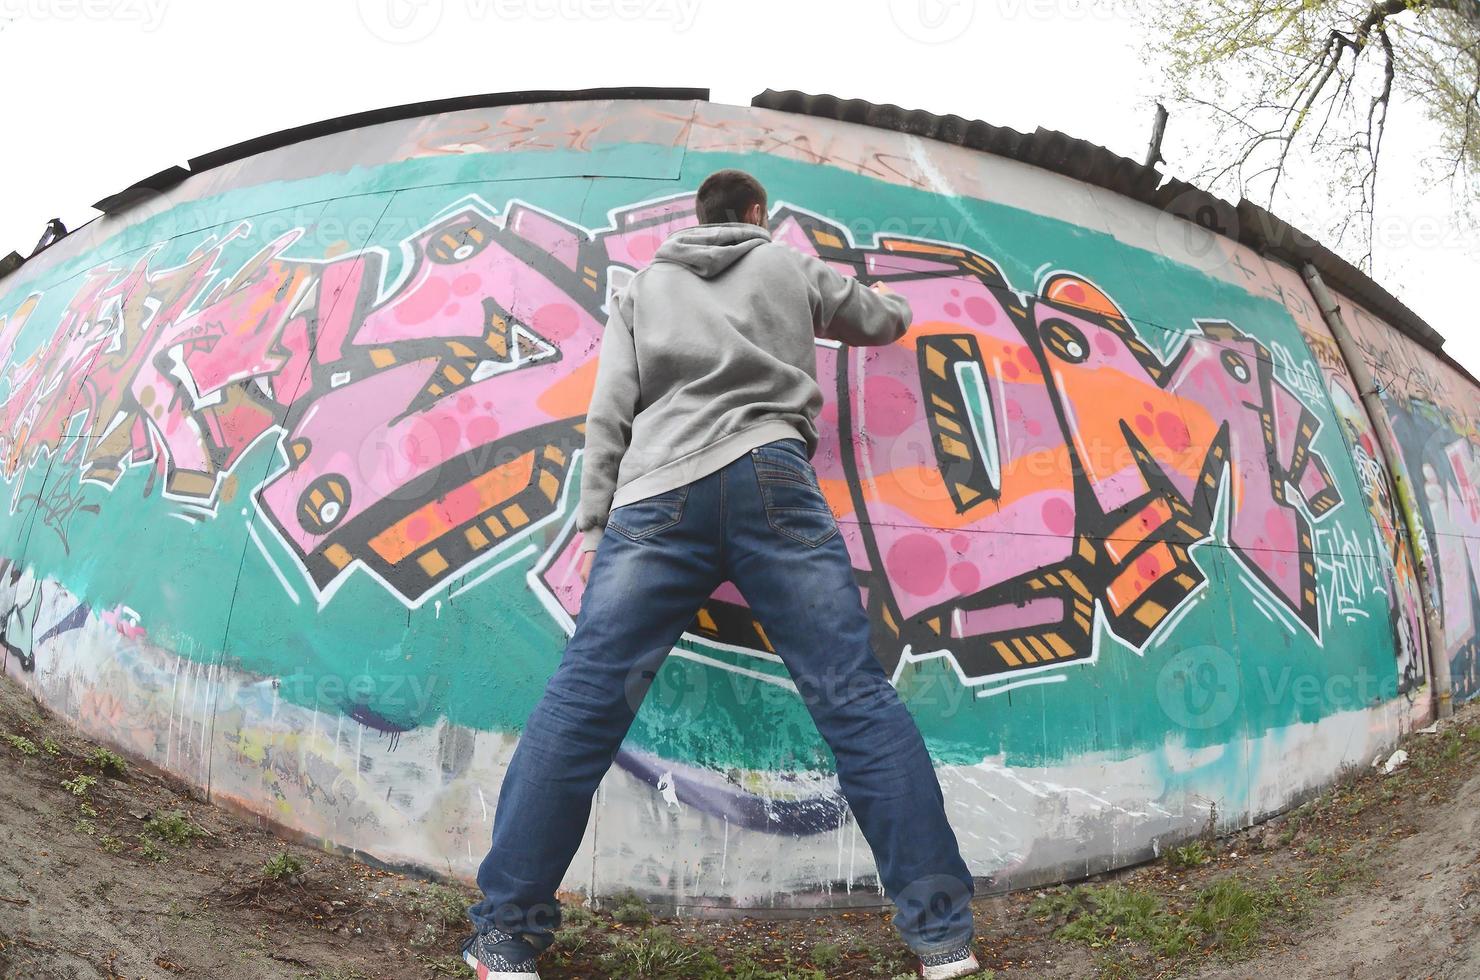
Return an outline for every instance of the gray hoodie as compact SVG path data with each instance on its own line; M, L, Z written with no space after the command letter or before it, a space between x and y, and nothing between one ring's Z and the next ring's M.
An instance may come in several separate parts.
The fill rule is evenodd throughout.
M818 259L771 240L768 229L745 223L719 223L687 228L669 235L652 260L611 302L586 427L577 527L583 534L582 551L595 550L611 509L696 481L764 443L787 438L803 439L811 456L818 444L815 420L824 400L816 379L815 338L862 346L893 343L912 322L908 302L898 294L877 294Z

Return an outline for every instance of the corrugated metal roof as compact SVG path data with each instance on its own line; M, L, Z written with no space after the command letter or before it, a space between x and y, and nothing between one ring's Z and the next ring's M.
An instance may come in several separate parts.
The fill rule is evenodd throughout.
M845 100L832 96L769 89L752 99L752 106L852 122L938 140L1018 160L1139 199L1154 192L1162 177L1158 171L1110 152L1103 147L1042 127L1029 134L954 115L937 115L920 110L907 110L892 104L878 105L862 100Z
M165 191L182 181L190 175L190 171L180 166L172 166L106 197L94 203L93 207L106 214L111 214L124 209L142 199Z
M630 86L571 90L534 90L476 95L420 102L370 110L306 124L257 137L191 158L185 167L172 166L95 202L93 207L105 214L117 213L141 200L164 192L191 176L249 156L323 136L407 118L473 109L547 102L613 100L657 100L708 101L710 94L708 88L683 88ZM18 268L28 259L13 253L0 262L0 280Z
M1041 128L1029 135L981 121L830 96L768 89L751 100L755 107L852 122L943 141L1013 159L1115 192L1177 216L1297 267L1309 260L1329 286L1355 300L1474 380L1465 369L1441 350L1444 337L1373 279L1308 235L1246 199L1234 204L1182 181L1165 177L1156 169L1110 151L1104 147Z
M538 90L486 94L413 103L365 111L311 123L250 139L191 158L187 167L174 166L102 199L93 206L107 214L125 208L140 198L166 190L188 177L238 160L285 146L332 134L403 119L474 109L547 102L613 100L708 100L709 89L694 88L621 87L578 90Z
M708 101L708 88L610 87L579 90L538 90L486 94L414 103L351 114L284 130L246 141L193 158L189 162L190 173L194 173L283 146L335 133L401 119L474 109L549 102L615 100L657 100Z
M1098 145L1041 127L1030 134L951 114L942 115L860 100L769 89L752 99L752 106L850 122L937 140L1009 158L1103 188L1176 215L1294 265L1310 260L1332 287L1359 302L1468 376L1442 349L1443 337L1379 284L1309 236L1247 200L1233 204ZM186 167L172 166L102 199L93 206L105 213L115 213L144 198L165 191L194 174L273 149L330 134L396 120L470 109L543 102L621 99L708 101L708 88L617 87L580 90L537 90L479 95L406 104L337 117L261 136L192 158ZM0 279L27 261L16 252L0 260Z

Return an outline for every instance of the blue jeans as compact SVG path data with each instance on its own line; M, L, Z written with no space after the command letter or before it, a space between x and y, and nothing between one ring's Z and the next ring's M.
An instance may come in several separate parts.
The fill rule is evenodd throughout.
M468 909L475 928L523 935L539 949L548 945L561 919L555 893L585 833L593 798L662 662L712 591L727 579L740 590L793 678L819 731L835 755L839 785L873 854L885 892L896 905L895 923L906 943L920 955L949 951L972 939L972 881L945 813L942 793L920 732L871 650L869 624L845 544L800 440L783 440L762 446L689 485L614 509L599 544L572 637L559 667L528 719L500 790L489 851L477 874L484 899Z

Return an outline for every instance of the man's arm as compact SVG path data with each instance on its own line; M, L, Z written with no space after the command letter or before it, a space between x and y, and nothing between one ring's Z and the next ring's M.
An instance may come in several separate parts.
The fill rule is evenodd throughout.
M587 414L577 528L583 535L581 552L595 552L605 528L621 460L629 445L632 423L639 395L635 349L631 330L622 313L620 297L613 297L608 321L602 336L592 400Z
M842 275L826 263L812 256L803 255L803 267L819 300L815 312L814 334L819 338L835 340L855 346L875 346L891 344L904 335L912 321L912 311L906 298L881 284L871 289L862 285L857 279Z

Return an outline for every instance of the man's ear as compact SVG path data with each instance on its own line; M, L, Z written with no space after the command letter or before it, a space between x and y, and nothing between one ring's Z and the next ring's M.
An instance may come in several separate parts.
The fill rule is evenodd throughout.
M746 215L746 220L750 223L763 227L767 227L767 218L765 206L757 202L751 206Z

